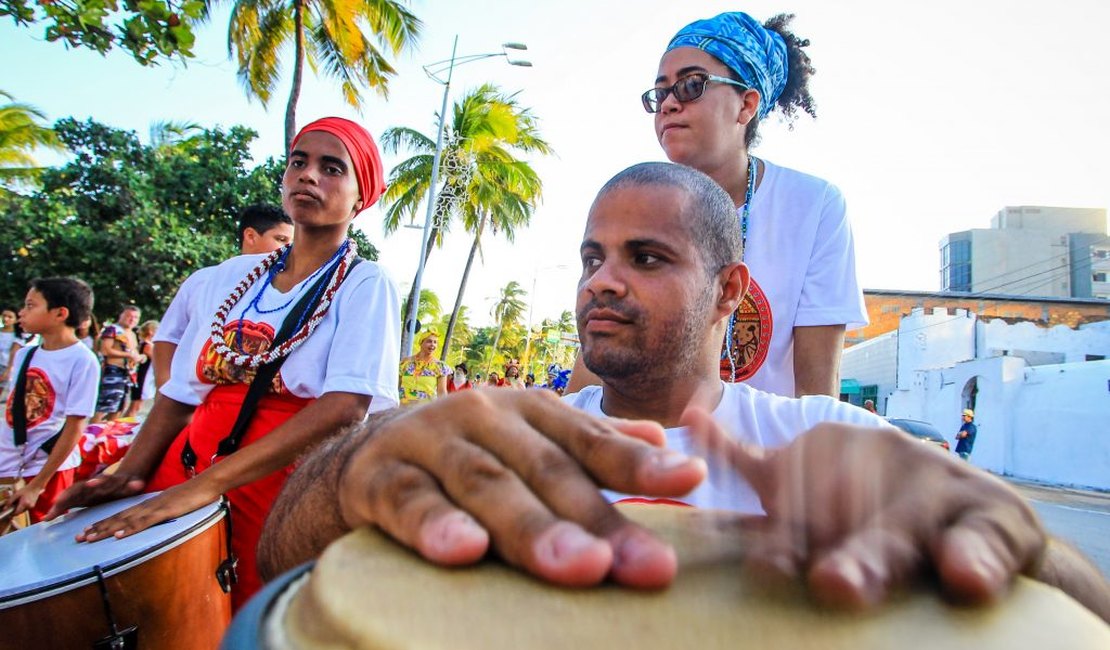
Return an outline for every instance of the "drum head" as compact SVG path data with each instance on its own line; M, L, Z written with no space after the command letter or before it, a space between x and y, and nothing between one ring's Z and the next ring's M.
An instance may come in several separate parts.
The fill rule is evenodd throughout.
M994 607L969 608L950 606L925 586L866 616L825 611L815 606L800 586L772 591L755 584L740 569L740 536L735 527L721 526L714 512L689 508L638 505L620 507L624 513L650 527L674 544L679 558L679 576L670 588L660 591L637 591L610 585L588 589L554 588L494 561L463 569L437 568L378 533L362 529L343 538L327 549L308 578L272 601L264 638L269 648L479 649L560 648L587 649L727 648L863 650L885 648L966 648L975 650L1060 647L1102 649L1110 647L1110 627L1056 589L1020 578L1009 597Z
M216 502L188 514L122 539L111 538L91 543L77 543L74 538L85 527L156 495L144 494L72 512L54 521L40 523L0 538L0 557L5 568L0 574L0 610L36 600L95 581L93 566L99 566L106 577L123 571L134 563L168 551L198 534L223 515L221 503Z

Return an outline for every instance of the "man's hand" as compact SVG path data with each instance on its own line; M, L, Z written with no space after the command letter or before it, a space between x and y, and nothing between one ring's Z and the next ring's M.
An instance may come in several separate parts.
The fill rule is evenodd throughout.
M686 416L694 435L706 445L710 454L731 463L754 487L768 516L755 522L748 562L765 574L803 577L820 602L853 610L875 606L922 571L931 570L938 575L943 591L955 600L972 603L990 601L1004 593L1017 573L1034 573L1046 549L1047 537L1033 510L1005 483L893 429L878 429L830 423L819 425L780 450L751 449L734 442L704 411L690 411Z
M678 496L689 492L706 476L704 462L662 448L663 430L655 423L597 419L563 404L549 391L475 390L456 393L410 410L386 422L352 453L338 473L337 497L343 519L350 528L374 524L433 562L449 565L476 563L491 547L509 563L555 583L576 586L596 584L608 576L629 586L659 587L672 581L676 566L673 550L618 514L599 492L598 487L654 496Z
M45 517L46 522L63 514L72 508L90 506L131 496L140 493L145 485L145 480L139 477L118 472L114 474L101 474L86 481L80 481L73 484L61 494Z

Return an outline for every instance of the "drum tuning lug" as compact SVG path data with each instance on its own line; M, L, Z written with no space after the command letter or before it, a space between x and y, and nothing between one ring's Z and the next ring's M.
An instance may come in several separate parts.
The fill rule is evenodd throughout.
M232 586L238 582L237 574L237 567L238 561L237 557L232 556L220 563L216 571L216 577L224 593L229 593Z
M93 567L95 573L110 634L93 643L93 650L136 650L138 646L138 626L131 626L121 630L118 627L113 615L106 583L101 567L98 565Z

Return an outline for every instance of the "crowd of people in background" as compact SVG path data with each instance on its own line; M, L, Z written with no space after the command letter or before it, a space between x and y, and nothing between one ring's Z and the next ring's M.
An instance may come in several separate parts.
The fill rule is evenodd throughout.
M562 396L569 380L570 370L564 370L557 363L547 366L547 382L537 385L534 373L527 373L522 377L522 365L520 359L510 358L502 366L503 374L492 370L483 383L481 373L476 373L471 381L467 363L461 362L452 368L436 357L439 346L439 334L429 329L417 339L419 347L416 353L401 360L399 368L399 393L402 404L413 404L430 401L458 391L466 390L479 386L524 390L529 389L548 389Z

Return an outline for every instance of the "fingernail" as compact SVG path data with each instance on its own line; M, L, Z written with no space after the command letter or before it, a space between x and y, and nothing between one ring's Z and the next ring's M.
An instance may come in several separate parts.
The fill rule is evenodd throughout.
M656 471L665 473L679 468L691 462L691 457L673 450L664 450L654 455L653 460L653 467Z
M651 540L639 535L630 535L620 543L616 550L614 564L614 569L632 569L647 560L653 559L658 549L658 544L653 544Z
M846 557L841 557L836 560L836 570L845 585L858 595L865 606L873 606L881 597L881 587L857 560Z
M968 544L969 564L969 569L989 584L996 584L1005 580L1006 576L1006 570L998 557L981 538L977 538Z
M438 519L431 524L431 533L429 537L429 541L433 548L440 552L446 552L454 550L459 544L469 542L475 537L484 536L484 532L472 518L465 513L453 512Z
M593 548L600 541L577 526L568 522L560 522L554 526L552 531L541 537L540 553L547 556L553 561L560 564L575 559L582 553Z

